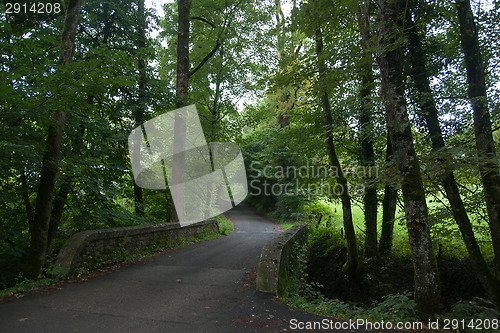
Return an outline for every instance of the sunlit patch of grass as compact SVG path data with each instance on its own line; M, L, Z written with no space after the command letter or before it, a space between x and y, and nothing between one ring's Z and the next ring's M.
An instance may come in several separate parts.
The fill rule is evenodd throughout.
M219 233L223 235L228 235L234 230L234 226L233 222L228 219L227 218L225 215L221 214L215 217L219 225Z
M285 230L289 229L298 223L294 222L291 222L285 221L283 222L281 222L280 225Z

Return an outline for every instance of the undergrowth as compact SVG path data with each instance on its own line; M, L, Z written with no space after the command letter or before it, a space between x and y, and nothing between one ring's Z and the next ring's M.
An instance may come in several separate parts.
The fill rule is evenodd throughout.
M220 215L215 217L219 225L219 233L211 233L207 232L195 237L185 238L181 238L175 242L169 242L152 244L148 249L144 250L131 252L123 247L119 247L104 256L88 255L84 255L84 259L78 270L77 277L87 274L97 269L121 263L132 263L144 258L150 257L156 253L165 251L170 249L195 243L214 239L229 234L234 228L234 224L223 215ZM47 255L46 263L46 267L43 274L37 279L28 279L19 274L15 281L15 285L11 287L0 290L0 298L8 296L16 296L35 291L39 289L64 280L67 278L58 267L54 265L57 256L57 252L53 252ZM63 246L61 243L58 249Z
M231 231L235 230L234 229L234 225L233 222L226 218L225 215L221 214L215 217L216 221L217 220L219 227L219 233L222 235L229 235Z
M307 240L301 244L296 243L291 250L289 280L286 295L280 299L290 305L317 314L348 319L363 319L373 322L409 322L424 321L425 315L418 312L412 295L413 285L413 270L410 257L400 254L398 248L398 254L369 261L365 260L361 267L361 282L355 282L342 274L342 266L346 259L346 250L340 232L330 227L309 225ZM438 263L442 277L441 281L443 312L436 317L442 322L447 318L468 321L474 319L494 319L489 315L485 314L482 308L468 301L475 296L483 296L481 287L465 258L441 257Z

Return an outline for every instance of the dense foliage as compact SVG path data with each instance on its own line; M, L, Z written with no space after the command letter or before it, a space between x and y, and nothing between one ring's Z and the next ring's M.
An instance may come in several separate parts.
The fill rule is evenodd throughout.
M126 139L131 130L147 120L185 104L196 104L207 141L233 141L243 149L248 179L248 203L288 225L307 220L313 227L306 247L298 250L304 276L297 276L297 292L288 298L292 303L331 314L354 317L364 315L364 307L346 303L376 304L370 318L386 318L383 314L397 309L406 320L440 310L439 297L431 301L429 295L457 288L452 279L468 271L467 279L476 287L461 298L488 297L500 309L500 285L497 272L500 261L500 183L497 152L500 103L500 4L495 1L434 2L421 0L361 1L346 0L328 1L181 0L164 4L161 13L145 8L144 0L60 1L64 10L50 15L4 14L0 17L1 34L0 127L0 289L9 288L26 277L44 276L67 237L79 231L148 223L164 223L175 219L170 192L134 189ZM64 115L60 150L49 157L56 115ZM412 275L406 281L377 289L372 286L398 271L395 267ZM40 253L43 271L30 267L37 236L49 244ZM43 193L45 172L50 165L58 167L53 192ZM71 58L64 52L71 23L76 24ZM42 203L49 205L50 219L43 221L39 213ZM449 309L461 299L455 294L441 302ZM183 68L178 60L187 37L187 45ZM335 293L342 285L353 293ZM176 79L183 78L188 87L180 87ZM81 4L77 19L70 13ZM436 277L431 281L420 281L423 275Z

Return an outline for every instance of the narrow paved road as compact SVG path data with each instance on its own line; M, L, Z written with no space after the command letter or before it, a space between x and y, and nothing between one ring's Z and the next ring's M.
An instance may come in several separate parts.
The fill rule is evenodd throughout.
M255 292L255 269L263 245L279 233L280 229L277 225L253 212L248 206L241 205L226 214L235 224L235 230L228 236L211 241L196 244L173 250L140 263L126 266L87 282L66 284L59 290L32 295L0 305L0 332L189 332L269 332L298 331L290 329L290 319L294 318L301 321L321 320L321 317L290 308L274 300L270 295Z

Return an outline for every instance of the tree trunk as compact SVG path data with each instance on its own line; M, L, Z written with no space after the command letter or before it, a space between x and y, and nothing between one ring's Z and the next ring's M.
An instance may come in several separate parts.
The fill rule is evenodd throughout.
M190 16L190 9L192 0L178 0L178 34L177 57L177 72L176 95L179 101L180 106L187 105L187 101L189 81L189 69L190 65L189 60L189 50Z
M401 67L402 48L395 45L398 40L398 23L402 21L400 14L404 14L405 2L401 0L382 0L378 2L379 38L379 49L377 53L377 60L380 69L382 85L381 89L386 110L385 116L402 189L408 233L414 269L415 291L415 298L418 310L429 315L439 312L439 302L440 298L439 285L439 279L435 257L433 253L428 220L428 213L419 164L414 148L412 134L405 101Z
M30 247L26 264L25 273L28 278L35 278L41 274L45 261L45 256L47 248L48 231L55 184L58 172L61 146L66 116L66 111L54 110L51 115L51 123L49 127L45 150L42 162L42 168L40 176L40 182L36 201L34 221L31 231L31 236ZM63 66L71 62L75 46L75 36L80 14L82 0L70 0L68 6L62 34L60 55L59 60L59 65Z
M71 189L71 185L73 180L72 170L68 170L64 176L58 191L55 197L53 202L49 225L48 237L47 244L47 248L49 248L52 240L56 237L62 215L64 211L64 207L66 203L68 195Z
M178 101L178 106L183 106L187 105L188 90L189 82L189 48L190 16L190 9L192 0L178 0L178 34L177 57L177 71L176 94ZM175 130L174 145L183 145L185 137L186 126L183 120L176 116L175 121ZM183 192L177 191L180 199L177 203L179 207L176 207L172 200L172 222L178 222L183 215L182 211L176 212L184 209ZM175 169L177 170L173 170L172 179L173 184L179 184L183 182L184 170ZM173 166L184 166L185 155L180 153L173 156Z
M288 66L285 62L287 58L295 58L298 54L302 46L302 40L294 51L293 49L288 55L285 51L286 33L287 29L286 24L286 19L282 9L281 0L275 0L275 13L277 37L277 45L279 68L280 71L286 71ZM281 129L290 125L290 111L294 108L296 95L299 87L295 87L292 90L290 86L284 86L279 89L276 94L276 106L277 122ZM292 10L296 8L296 1L293 1L292 6ZM295 95L291 95L295 88Z
M211 122L209 142L213 142L216 141L216 126L221 119L220 114L221 105L222 75L222 68L217 71L215 78L215 93L212 105L208 104L208 108L211 113ZM219 53L222 61L224 58L224 48L220 46Z
M66 169L62 179L61 184L53 202L49 225L47 248L49 248L52 240L55 238L67 199L67 197L70 191L74 176L73 171L73 166L71 165ZM85 124L80 124L80 125L75 133L71 150L71 155L76 156L81 154L81 150L84 145Z
M277 27L277 47L279 59L278 58L280 69L283 70L283 62L285 58L285 19L284 14L282 10L281 4L281 0L275 0L276 11L275 15ZM277 93L277 102L276 106L277 118L277 122L280 128L284 128L290 124L290 120L288 112L288 106L290 97L290 93L286 87L282 87Z
M143 123L146 106L146 86L147 82L146 63L143 53L146 47L146 26L145 7L144 0L138 0L138 10L137 37L136 44L138 55L138 68L139 72L138 93L138 104L136 108L134 117L136 126L139 126ZM141 217L145 216L144 208L143 193L142 188L137 185L132 176L132 180L134 185L134 207L136 216Z
M360 131L360 156L361 164L365 169L364 181L366 185L366 189L363 202L364 206L365 228L365 246L364 253L366 258L371 258L377 256L377 208L378 204L377 195L377 189L374 183L374 178L371 173L365 171L371 169L375 164L375 159L373 145L373 126L372 119L373 105L371 96L374 86L374 78L372 68L373 59L369 47L369 35L367 21L367 15L357 14L361 35L362 57L360 63L360 72L361 78L359 119Z
M485 199L489 220L489 224L495 256L496 267L500 267L500 178L498 166L496 162L496 155L493 138L487 96L485 78L485 68L480 51L477 28L474 19L469 0L456 0L462 48L464 53L467 72L468 90L468 95L472 105L473 113L475 136L478 158L478 163Z
M411 62L411 73L417 93L417 102L420 107L421 112L421 116L425 119L431 140L433 153L442 154L438 159L444 173L441 177L441 181L445 190L455 220L460 230L470 258L473 267L479 280L498 309L500 304L500 284L489 268L481 253L479 246L477 242L465 207L459 192L458 186L448 162L452 158L446 148L439 122L438 112L429 81L426 66L426 60L415 24L411 19L411 15L409 12L406 19L410 26L407 33L409 44L409 54Z
M351 202L348 190L348 184L336 154L333 138L332 119L330 105L326 88L325 76L327 70L323 53L323 43L321 30L319 27L316 31L316 49L318 58L319 80L321 94L320 98L325 120L325 140L328 157L333 171L336 176L336 181L341 187L341 197L343 213L343 224L345 232L347 244L347 261L344 266L343 269L346 274L354 278L358 278L358 256L355 231L352 220Z
M139 187L134 181L134 188L133 186L134 192L134 208L136 216L140 217L144 217L145 215L144 209L143 192L141 187Z
M392 184L385 184L384 193L383 206L382 221L381 233L379 245L379 253L384 254L388 254L391 252L393 243L393 229L395 220L395 216L397 203L397 188ZM386 163L389 164L393 160L392 145L388 134L387 142L386 155Z
M22 188L21 195L25 206L28 224L30 229L30 231L32 227L34 222L33 210L29 197L29 191L26 173L26 167L24 167L23 171L21 171L20 179Z

